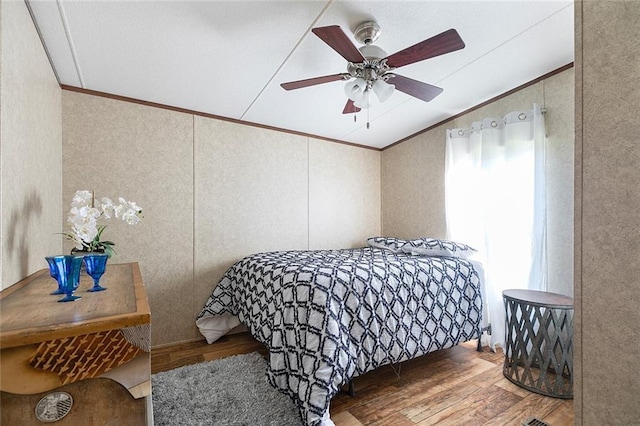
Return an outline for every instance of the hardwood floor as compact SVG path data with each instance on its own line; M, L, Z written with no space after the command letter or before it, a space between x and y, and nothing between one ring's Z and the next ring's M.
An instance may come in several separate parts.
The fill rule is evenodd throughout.
M476 352L476 341L433 353L393 366L385 366L354 379L356 395L352 398L344 392L337 395L332 399L330 410L332 419L337 426L383 425L395 426L432 425L467 425L520 426L528 417L535 417L552 426L573 426L573 401L545 397L528 391L513 384L502 375L503 353L494 353L485 348L485 352ZM267 356L267 349L247 333L241 333L224 337L210 346L204 341L182 344L152 350L152 373L233 355L257 351Z

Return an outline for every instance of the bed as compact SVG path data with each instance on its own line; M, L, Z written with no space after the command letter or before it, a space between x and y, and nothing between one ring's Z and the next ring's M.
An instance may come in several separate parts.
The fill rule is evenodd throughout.
M239 261L226 271L200 313L196 323L209 342L240 321L269 351L267 378L273 386L291 397L298 406L304 425L332 425L329 415L330 399L347 383L358 376L383 365L397 363L437 350L447 348L479 337L482 325L482 272L479 264L455 253L434 254L406 249L406 242L375 244L369 239L370 246L356 249L270 252L251 255Z

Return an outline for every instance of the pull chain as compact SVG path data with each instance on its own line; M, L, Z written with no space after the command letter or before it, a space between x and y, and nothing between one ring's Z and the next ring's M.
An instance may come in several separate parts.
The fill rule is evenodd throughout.
M367 108L367 119L366 128L369 129L370 127L370 111L369 113L370 108Z

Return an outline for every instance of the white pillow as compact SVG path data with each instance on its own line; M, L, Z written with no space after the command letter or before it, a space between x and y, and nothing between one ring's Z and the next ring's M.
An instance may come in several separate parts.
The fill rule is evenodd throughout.
M420 238L408 241L402 246L401 251L415 255L455 257L467 259L477 251L466 244L432 238Z
M389 250L395 253L399 252L402 247L408 241L392 237L372 237L367 240L368 245L371 247Z

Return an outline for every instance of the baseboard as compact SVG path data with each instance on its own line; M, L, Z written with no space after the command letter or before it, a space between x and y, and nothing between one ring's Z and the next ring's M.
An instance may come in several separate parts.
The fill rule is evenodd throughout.
M153 345L151 348L151 351L165 348L179 345L203 341L205 340L204 337L197 337L199 338L188 339L175 342L165 343L157 345Z
M201 335L200 337L178 341L176 342L165 343L157 345L151 346L151 351L156 350L174 346L191 343L198 342L205 340ZM239 334L244 333L249 333L248 329L244 324L240 324L228 332L227 335Z

